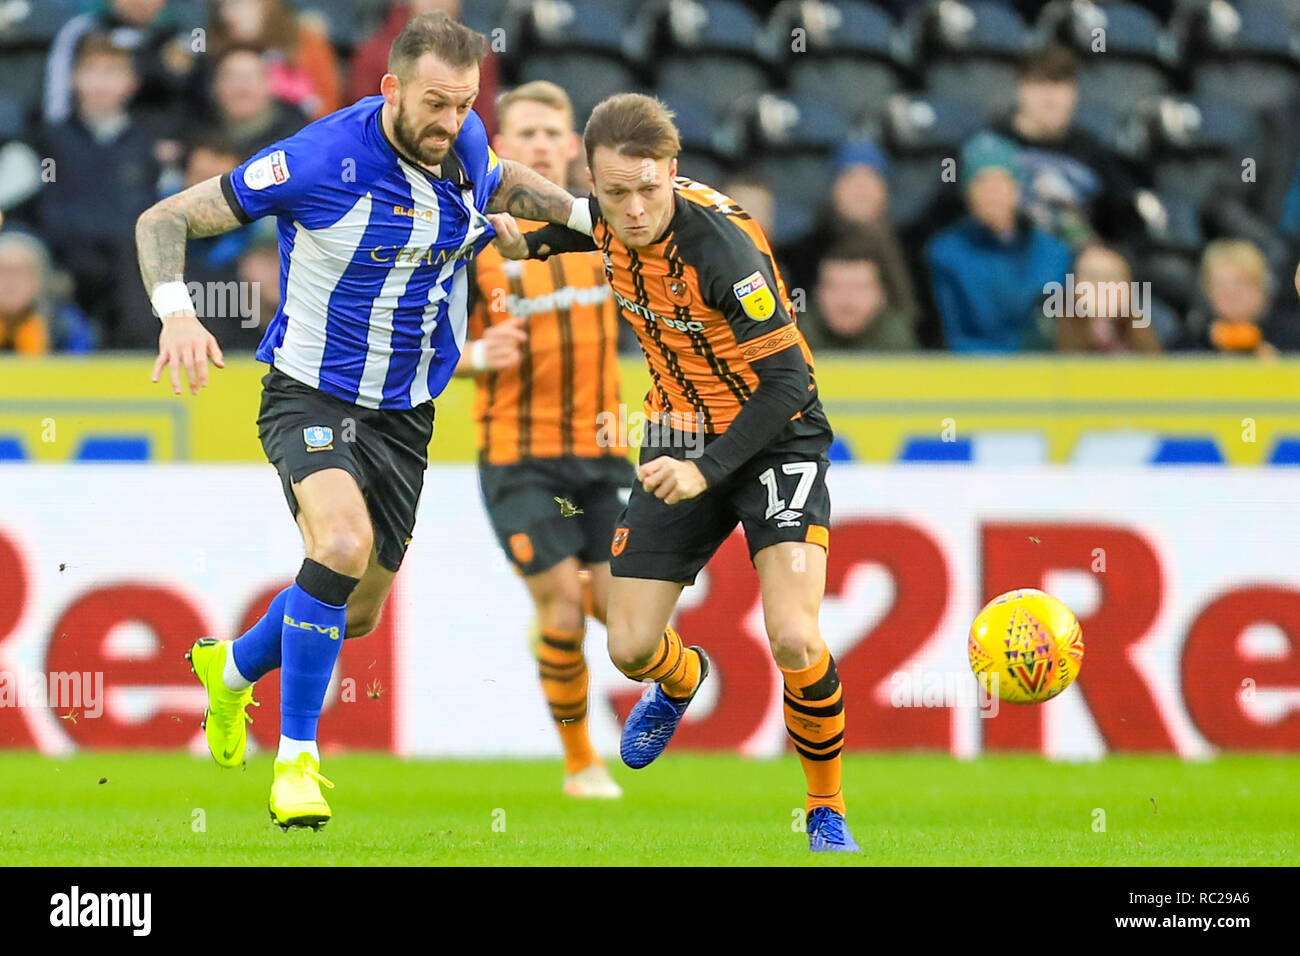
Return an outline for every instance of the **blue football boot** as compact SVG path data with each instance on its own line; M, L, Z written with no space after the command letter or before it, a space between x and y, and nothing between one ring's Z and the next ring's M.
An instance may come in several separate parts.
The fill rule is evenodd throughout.
M828 806L820 806L815 808L808 814L807 825L807 832L809 839L809 847L812 852L861 852L847 826L844 816Z
M641 769L657 758L667 746L690 702L698 692L709 672L709 658L700 646L692 646L687 649L700 655L700 677L692 696L679 704L666 695L658 682L651 684L634 706L623 729L620 745L620 754L625 764L632 769Z

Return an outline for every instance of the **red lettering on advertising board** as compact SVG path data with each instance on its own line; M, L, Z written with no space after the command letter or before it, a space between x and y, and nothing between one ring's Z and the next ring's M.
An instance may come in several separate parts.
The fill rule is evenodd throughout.
M1018 588L1043 588L1048 572L1071 569L1092 572L1102 595L1094 612L1080 619L1085 645L1085 658L1077 683L1107 748L1115 750L1174 750L1173 741L1156 701L1130 656L1131 648L1148 633L1158 613L1163 596L1161 567L1155 549L1136 532L1126 528L1079 523L984 523L980 533L983 603L1004 592ZM1044 709L1040 706L1002 706L996 717L981 720L985 750L1042 749ZM1100 554L1106 571L1091 571Z
M1183 695L1190 717L1206 740L1221 749L1300 749L1300 709L1294 708L1271 724L1253 716L1246 702L1269 690L1295 691L1300 685L1300 592L1273 586L1259 585L1236 589L1215 599L1193 620L1184 646L1181 667ZM1282 633L1283 652L1266 656L1244 654L1240 638L1248 627L1269 623Z

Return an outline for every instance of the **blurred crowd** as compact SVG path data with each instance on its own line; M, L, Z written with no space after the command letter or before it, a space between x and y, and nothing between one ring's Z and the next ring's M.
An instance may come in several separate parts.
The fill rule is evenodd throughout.
M158 330L135 266L133 231L138 213L166 195L229 170L263 147L378 88L393 38L411 15L442 8L490 36L477 110L493 132L495 97L512 84L545 77L569 90L581 121L603 95L631 89L657 93L676 111L684 146L680 170L735 198L769 234L814 351L896 351L1148 353L1198 350L1264 356L1300 349L1300 321L1290 279L1300 253L1300 6L1289 0L1168 0L1143 4L1055 0L786 0L780 3L695 0L0 0L0 353L155 348ZM278 307L279 259L273 221L188 243L186 280L206 284L257 283L263 324ZM215 331L226 352L254 349L262 328L232 322ZM573 170L573 190L587 190L580 161Z

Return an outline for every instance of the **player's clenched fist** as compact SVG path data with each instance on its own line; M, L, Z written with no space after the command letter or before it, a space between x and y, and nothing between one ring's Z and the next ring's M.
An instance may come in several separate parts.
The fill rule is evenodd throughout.
M518 260L528 258L528 250L526 242L515 218L506 212L487 215L497 235L492 244L504 258Z
M707 489L707 481L694 462L662 456L637 467L637 476L645 490L670 505L696 497Z
M208 385L208 359L217 367L224 368L223 355L215 337L202 326L193 311L169 313L163 320L163 327L159 340L159 354L153 369L152 381L157 384L163 369L170 366L173 394L181 394L181 367L185 370L191 393L197 395L199 387Z

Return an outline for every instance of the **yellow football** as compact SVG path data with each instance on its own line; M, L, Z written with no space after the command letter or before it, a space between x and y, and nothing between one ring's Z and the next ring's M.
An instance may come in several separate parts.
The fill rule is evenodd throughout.
M972 624L968 645L970 663L976 677L989 693L1011 703L1040 703L1056 696L1073 682L1080 670L1084 652L1082 632L1074 613L1057 598L1041 590L1025 588L1007 592L996 597L983 607Z

